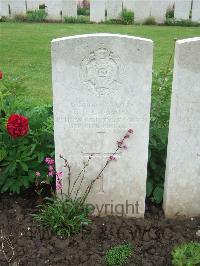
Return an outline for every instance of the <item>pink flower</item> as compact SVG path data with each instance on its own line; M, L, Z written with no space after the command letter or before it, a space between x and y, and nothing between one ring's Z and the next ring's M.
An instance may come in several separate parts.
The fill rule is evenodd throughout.
M48 173L48 176L53 177L54 173L55 172L51 171Z
M130 136L127 132L126 135L123 137L126 139L130 137Z
M123 140L119 140L121 141L117 141L117 144L119 148L121 148L123 144Z
M129 129L128 132L128 133L133 134L133 129Z
M62 172L57 172L56 175L57 178L61 179L63 174Z
M118 159L116 157L112 155L112 156L109 157L109 161L116 161Z
M49 157L47 157L46 156L45 161L48 165L54 165L54 163L55 163L53 159Z
M54 169L52 165L49 165L48 169L51 173Z
M62 172L57 172L56 175L56 190L58 191L62 190Z
M56 178L56 190L58 191L62 190L62 179Z
M40 172L36 171L38 172L35 173L36 177L40 177L41 176Z
M127 145L124 145L122 148L126 150L128 149Z

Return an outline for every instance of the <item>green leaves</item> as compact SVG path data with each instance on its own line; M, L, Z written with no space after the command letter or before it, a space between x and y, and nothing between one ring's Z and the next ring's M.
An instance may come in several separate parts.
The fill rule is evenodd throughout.
M47 204L42 206L38 214L34 214L33 216L42 226L46 228L50 228L55 234L62 236L69 236L76 233L80 231L84 225L88 225L91 222L89 218L89 214L91 213L91 209L86 205L82 204L81 201L72 199L67 197L63 201L57 198L53 199L47 199Z
M172 252L172 262L173 266L196 266L200 265L200 243L196 242L191 242L189 243L185 243L175 248L174 249Z
M133 254L133 246L129 244L124 244L122 245L118 245L114 247L107 251L105 259L105 262L107 266L120 266L125 265L128 260Z
M171 90L172 74L170 71L165 78L165 73L160 72L158 73L154 73L153 85L153 89L151 115L150 135L149 148L148 174L147 187L147 196L154 202L158 204L162 202L165 172L167 150L168 132L169 115L170 107Z
M25 104L24 107L22 103L13 105L16 109L18 113L26 116L29 118L30 132L27 136L15 139L11 138L8 134L6 128L6 121L11 109L5 108L6 105L8 108L11 103L7 97L11 95L14 89L13 86L18 84L18 80L12 83L10 80L5 80L5 84L10 85L12 89L8 90L7 87L0 90L0 94L2 90L6 97L2 98L3 103L4 109L3 108L4 117L1 117L1 111L0 114L0 167L1 171L0 178L0 191L4 192L9 191L15 193L20 193L20 189L27 188L35 181L35 172L38 171L42 173L46 171L46 169L43 163L45 156L54 156L53 126L52 110L52 106L48 105L40 106L33 108Z

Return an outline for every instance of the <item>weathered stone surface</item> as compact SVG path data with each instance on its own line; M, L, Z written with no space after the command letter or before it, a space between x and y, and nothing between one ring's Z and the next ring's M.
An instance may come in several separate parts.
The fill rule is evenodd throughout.
M195 216L200 214L200 130L200 37L188 39L177 41L176 46L175 58L174 75L172 95L171 110L169 130L168 146L166 172L164 200L164 208L166 216L171 217L178 215Z
M77 17L77 1L75 0L63 0L62 7L62 13L63 17Z
M171 1L169 0L152 0L151 3L151 16L153 16L154 17L156 22L159 23L164 23L166 19L166 14L167 10L170 5Z
M1 0L0 3L0 17L9 17L9 12L8 5L8 3L9 5L8 0Z
M20 15L18 14L25 15L26 13L26 5L25 0L17 0L19 1L13 0L9 0L10 8L11 12L11 16L14 17L16 15Z
M72 166L73 179L82 168L83 160L87 161L90 154L94 154L88 167L81 191L82 192L99 173L108 158L116 149L116 141L123 137L129 127L134 129L134 135L127 142L129 150L117 153L118 160L111 162L94 186L88 198L88 202L98 207L101 213L116 214L124 211L129 216L143 217L145 208L146 183L148 152L149 124L150 108L151 86L153 41L135 37L111 34L94 34L69 37L53 40L52 46L54 117L56 160L57 170L66 172L62 161L59 157L60 154L67 158ZM64 191L68 192L68 180L64 178ZM132 207L126 204L134 204L134 213ZM137 212L137 201L140 207ZM112 212L111 204L115 205Z
M150 16L151 10L151 1L147 0L142 0L144 1L138 0L134 0L134 6L135 22L138 23L142 23Z
M135 0L123 0L123 8L129 10L134 11L134 6L135 8L134 1Z
M28 10L32 11L40 9L39 8L39 0L27 0L27 10L30 11Z
M193 0L192 15L192 20L195 21L200 22L200 0Z
M177 20L184 19L189 19L189 16L191 8L191 0L175 0L175 9L174 16Z
M90 0L90 21L99 23L97 22L105 21L105 8L106 10L105 0Z
M57 20L61 20L62 16L61 14L62 12L62 8L63 6L62 1L64 0L58 0L54 1L50 0L45 0L45 7L46 5L45 9L48 15L47 17L48 19Z
M119 18L120 14L122 11L122 0L107 0L107 5L106 3L107 11L107 19L115 19Z

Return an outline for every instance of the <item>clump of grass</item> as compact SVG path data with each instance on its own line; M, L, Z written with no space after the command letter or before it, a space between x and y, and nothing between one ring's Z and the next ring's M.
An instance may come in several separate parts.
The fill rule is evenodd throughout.
M175 248L172 252L172 262L173 266L199 266L200 264L200 243L194 242L189 242L191 243L186 243L179 246Z
M93 210L86 205L79 202L81 201L72 199L67 197L64 201L58 198L52 199L54 198L49 198L46 206L41 206L40 212L36 214L33 214L33 218L41 224L45 228L47 228L57 235L62 236L69 236L76 233L80 232L84 225L88 225L91 221L89 216Z
M144 24L147 25L156 25L155 17L151 16L150 16L145 20Z
M125 264L132 255L133 253L133 249L132 245L128 244L121 244L123 245L118 245L108 250L105 258L105 262L107 266L121 266Z

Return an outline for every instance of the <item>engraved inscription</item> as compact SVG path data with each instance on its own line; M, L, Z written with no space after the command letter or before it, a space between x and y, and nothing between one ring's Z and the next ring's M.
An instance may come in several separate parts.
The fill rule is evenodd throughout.
M89 57L84 58L81 64L81 77L83 80L86 87L94 94L100 96L104 95L108 95L114 92L119 89L120 85L120 79L121 65L120 58L112 52L105 48L100 48L90 53Z

